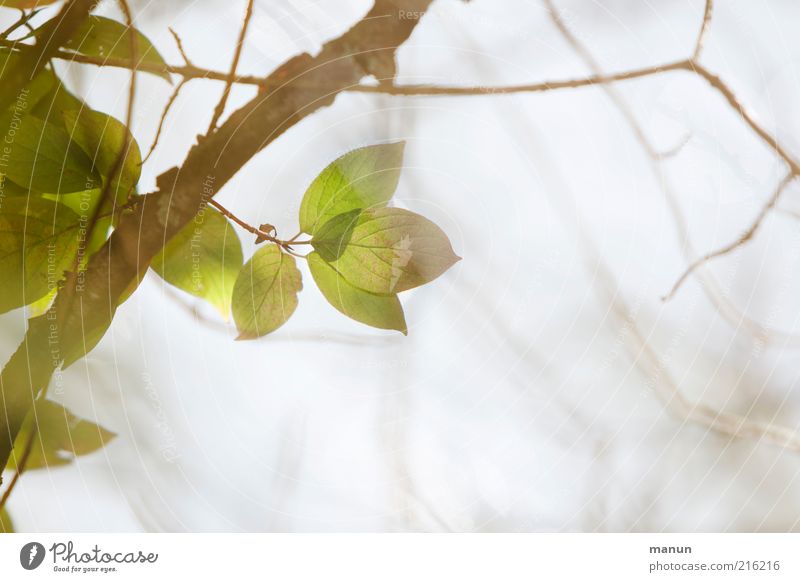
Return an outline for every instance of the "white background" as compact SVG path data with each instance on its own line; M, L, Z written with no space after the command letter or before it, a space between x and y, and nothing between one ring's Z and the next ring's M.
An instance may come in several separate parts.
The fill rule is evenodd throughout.
M669 304L660 300L692 259L736 238L750 223L785 171L780 162L706 83L684 71L616 85L658 151L686 144L656 172L615 105L599 87L503 97L413 98L350 94L291 129L246 166L220 195L221 202L252 223L272 222L282 234L294 234L301 193L321 168L344 151L383 140L407 139L406 166L398 192L399 204L432 218L446 230L463 261L435 283L404 295L410 336L379 332L349 321L327 305L307 273L298 312L279 332L254 343L234 342L235 330L207 308L151 276L121 309L108 335L91 355L68 370L52 397L119 434L111 446L66 468L25 474L8 507L19 531L783 531L800 529L800 454L752 438L732 439L666 408L664 400L679 391L688 402L795 430L800 420L798 384L798 221L786 212L771 213L755 241L704 270L706 290L692 277ZM559 34L539 1L438 0L399 54L399 83L496 86L586 76L590 71ZM799 4L786 0L718 1L703 62L733 87L740 98L791 153L800 157ZM583 0L559 2L568 23L606 71L621 71L689 56L702 18L702 1ZM370 2L258 0L240 72L265 74L299 51L313 51L363 16ZM227 70L245 2L137 3L137 22L171 63L181 62L166 26L178 30L193 61L205 67ZM153 187L156 175L178 163L206 125L222 89L219 83L194 80L180 97L142 182L142 192ZM123 117L127 73L74 68L67 78L95 107ZM142 74L133 132L146 150L171 86ZM0 317L0 360L10 356L25 329L22 311ZM798 186L788 188L779 207L800 210ZM253 97L247 88L234 91L232 106Z

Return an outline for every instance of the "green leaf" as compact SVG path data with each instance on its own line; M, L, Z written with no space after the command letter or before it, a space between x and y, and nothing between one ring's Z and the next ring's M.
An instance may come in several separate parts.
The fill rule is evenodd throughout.
M74 263L80 240L80 217L68 208L52 201L36 198L6 198L0 207L0 278L3 282L0 288L0 313L32 303L48 294L62 277L64 271L71 268Z
M352 236L352 233L362 212L359 208L332 218L319 228L316 234L311 241L312 245L324 260L330 262L339 258L344 251Z
M23 457L28 443L33 432L33 440L31 449L25 465L25 471L68 464L76 457L94 452L109 443L116 435L94 423L78 418L61 405L48 400L39 400L28 414L16 439L8 468L15 468Z
M125 157L116 174L115 187L118 201L124 203L138 182L141 171L141 154L138 144L124 124L116 119L103 113L84 108L78 111L64 111L63 116L66 128L71 137L92 160L95 168L106 180L114 170L121 151L125 147Z
M31 91L31 114L41 119L63 125L62 111L80 110L89 106L69 91L55 74L50 69L44 69L36 78L29 87Z
M26 9L37 8L53 4L60 0L0 0L0 6L4 7L22 9Z
M0 533L14 533L14 528L13 523L10 516L5 508L1 508L0 511Z
M64 129L52 123L41 120L31 115L24 115L14 112L5 114L0 120L0 130L4 137L4 142L0 146L0 171L19 186L37 191L56 194L83 191L99 183L99 175L93 170L91 161L77 144L73 143Z
M302 230L309 234L316 234L318 229L333 217L355 210L361 210L385 206L394 194L399 180L403 158L405 142L375 145L356 149L337 159L322 171L306 191L300 209L300 225Z
M350 283L316 252L311 252L307 258L308 264L312 275L318 287L330 304L339 311L352 319L370 326L381 329L397 330L407 336L407 327L402 306L397 295L377 295L358 288Z
M298 302L297 294L302 290L301 274L296 265L295 259L274 245L269 245L258 250L242 269L236 281L233 292L233 316L240 335L237 339L253 339L270 333L285 323L296 309Z
M332 266L353 285L372 293L388 295L398 293L422 285L435 279L447 270L460 259L454 252L447 236L439 227L429 220L415 213L400 208L383 208L365 211L361 214L344 250L336 260L331 262Z
M243 255L240 241L233 227L223 215L213 209L207 208L196 216L194 221L177 234L152 261L151 268L166 281L184 291L206 300L216 307L225 319L230 315L233 288L243 264Z
M105 58L129 60L133 59L130 34L126 25L111 19L100 16L90 16L78 30L71 40L65 44L65 48L84 55ZM150 41L139 31L134 29L136 37L136 62L140 64L147 64L166 68L166 62ZM155 73L171 83L171 77L167 72Z

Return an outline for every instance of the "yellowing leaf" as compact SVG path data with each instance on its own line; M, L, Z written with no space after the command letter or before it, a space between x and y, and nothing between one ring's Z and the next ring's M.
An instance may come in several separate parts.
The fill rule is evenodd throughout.
M84 55L107 58L129 60L133 58L130 34L126 25L111 19L99 16L90 16L77 31L71 40L65 44L65 48ZM164 59L148 39L138 30L134 29L136 37L136 62L151 64L160 67L166 67ZM169 74L164 72L157 75L171 82Z
M388 295L398 293L429 282L441 275L460 259L453 251L451 244L445 233L431 221L410 211L397 208L382 208L366 211L360 215L344 249L336 260L331 262L332 266L353 285L372 293Z
M94 423L78 418L62 406L48 400L40 400L28 414L16 439L8 468L15 468L23 457L28 442L33 432L33 442L24 470L30 470L67 464L72 461L75 457L91 453L101 448L113 439L116 435Z
M174 237L152 261L151 268L165 280L180 289L209 302L227 319L230 313L233 288L243 264L243 255L240 241L233 227L222 214L206 207L193 221Z
M318 253L314 252L308 255L307 260L312 275L318 287L330 304L343 314L357 321L376 328L394 330L407 334L407 327L402 307L397 295L379 295L370 293L354 286L343 277L327 262Z
M52 291L66 270L72 268L80 241L79 216L67 207L45 199L16 197L3 200L0 206L0 284L0 313L35 302Z
M233 292L233 317L240 335L237 339L253 339L270 333L285 323L293 313L298 303L297 295L302 288L301 274L293 257L283 252L276 245L269 245L258 250L242 269L236 281Z
M41 120L31 115L25 115L13 110L0 117L0 133L3 133L2 163L0 170L6 177L20 186L42 192L57 194L83 191L91 188L99 183L99 175L93 170L91 161L77 144L73 143L62 127Z
M119 202L124 203L137 184L141 171L141 154L138 144L124 124L112 117L100 112L87 109L76 111L64 111L63 115L66 128L72 140L76 142L92 161L96 169L106 180L114 170L123 147L125 148L125 158L116 170L114 191Z
M394 194L399 180L403 158L405 141L364 147L354 150L337 159L323 170L306 191L300 207L300 226L303 231L314 235L320 227L334 217L355 210L360 210L385 206Z

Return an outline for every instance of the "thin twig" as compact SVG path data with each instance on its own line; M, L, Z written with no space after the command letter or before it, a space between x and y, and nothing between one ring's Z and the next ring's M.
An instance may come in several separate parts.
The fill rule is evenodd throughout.
M302 255L297 254L292 251L292 245L304 244L308 244L310 241L298 241L300 242L282 240L273 235L272 233L253 226L240 218L226 208L215 199L210 199L208 203L225 216L249 232L257 236L258 240L262 242L267 241L276 244L291 254L304 259Z
M172 27L168 27L168 29L175 41L180 54L184 61L185 65L192 67L194 66L192 62L189 58L184 48L182 40L176 31Z
M33 18L41 11L41 7L28 13L21 9L20 8L21 15L19 19L1 33L0 34L0 40L4 40L19 28L28 24L32 18Z
M219 102L215 108L207 133L210 133L216 129L217 123L224 112L230 93L236 77L236 73L242 52L247 31L252 17L254 0L248 0L247 6L244 19L237 42L231 66L227 77L223 94Z
M158 127L154 139L148 152L141 162L142 166L150 158L157 146L168 114L178 97L180 92L189 80L190 79L183 78L178 84L169 99L164 109L160 118Z
M692 60L696 60L700 57L707 35L713 12L713 0L706 0L705 5L703 18L699 32L696 40L692 57Z
M706 254L695 261L687 268L674 284L668 294L663 297L663 301L670 301L682 285L691 274L699 267L712 260L728 254L746 243L753 238L765 218L772 208L774 208L784 190L792 181L796 175L790 171L781 181L774 191L772 195L760 211L756 218L745 232L735 240L713 251Z

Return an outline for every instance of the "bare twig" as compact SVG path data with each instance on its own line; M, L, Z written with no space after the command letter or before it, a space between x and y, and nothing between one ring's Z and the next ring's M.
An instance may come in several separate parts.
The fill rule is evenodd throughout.
M142 165L151 157L159 142L167 116L173 105L176 101L182 89L188 81L188 79L184 78L178 84L169 99L162 113L154 139L148 152L141 162Z
M663 373L667 390L660 395L666 406L680 417L700 424L716 432L738 438L754 438L800 452L800 435L788 428L767 423L753 422L741 416L723 413L705 404L691 402L682 392L676 382L667 371L662 370L663 365L658 356L639 331L635 324L630 327L638 343L635 353L637 365L641 365L639 356L645 356L651 363L654 370L659 374ZM622 112L640 143L651 159L657 174L658 155L648 140L622 98L613 91L613 87L604 87ZM551 0L543 0L554 23L568 42L584 59L597 72L599 66L590 53L571 32L557 12ZM629 318L629 311L617 293L608 293L608 299L614 311L625 321ZM791 170L766 208L762 212L763 216L776 202L781 190L790 182L794 175ZM602 264L600 258L595 255L594 260L606 280L612 276ZM733 93L720 82L725 92ZM591 245L586 245L586 249L592 249ZM753 232L759 227L755 225Z
M797 176L790 172L782 179L747 230L735 240L717 249L706 254L695 261L687 268L674 284L668 294L663 297L664 302L672 299L678 290L686 280L695 270L709 261L725 255L744 245L753 238L767 215L775 206L784 190L792 181Z
M253 12L253 0L248 0L245 15L235 49L234 55L225 85L222 97L215 108L207 133L211 133L216 127L217 123L224 112L230 93L236 77L236 73L243 48L246 35Z
M180 54L183 59L186 66L192 67L194 66L192 62L189 58L184 48L182 40L176 31L170 26L168 29L175 41Z
M713 12L713 0L706 0L705 5L702 23L696 40L692 57L692 60L696 60L700 57L707 35Z

